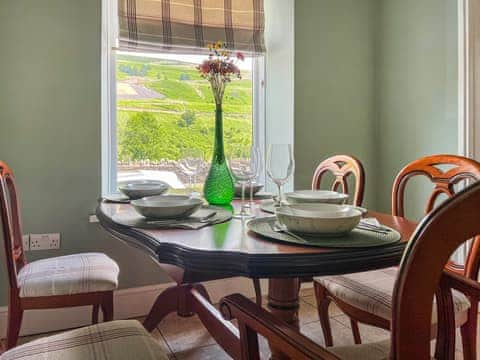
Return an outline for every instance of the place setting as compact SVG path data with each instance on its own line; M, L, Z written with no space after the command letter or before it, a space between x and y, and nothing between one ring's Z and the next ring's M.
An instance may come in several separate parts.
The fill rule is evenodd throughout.
M218 206L206 205L202 199L185 195L167 195L161 195L141 198L130 201L131 209L119 212L112 217L113 221L121 225L145 229L174 229L197 230L209 226L229 221L232 217L231 211Z
M139 180L119 185L120 194L114 194L102 199L108 203L130 204L131 208L119 212L113 216L113 221L124 226L146 229L177 229L196 230L208 226L224 222L230 220L232 217L231 211L222 207L205 204L204 200L199 197L197 193L193 191L187 195L180 195L167 193L171 188L166 182L154 180ZM188 189L192 188L190 180Z
M287 145L270 146L267 156L267 176L277 185L278 193L274 200L261 202L260 209L267 213L274 214L274 216L262 217L250 220L247 224L249 230L268 239L295 244L318 247L339 248L360 248L382 246L401 241L401 235L395 230L379 223L376 218L363 218L367 213L367 209L361 207L345 204L350 196L335 191L325 190L299 190L286 193L284 197L282 189L294 172L295 164L291 146Z
M322 203L311 203L307 204L295 204L289 205L283 204L275 209L275 216L265 217L250 220L247 224L249 230L266 238L298 245L304 245L317 247L340 248L360 248L382 246L391 244L400 241L401 236L396 230L380 224L376 219L372 218L363 219L364 211L354 206Z

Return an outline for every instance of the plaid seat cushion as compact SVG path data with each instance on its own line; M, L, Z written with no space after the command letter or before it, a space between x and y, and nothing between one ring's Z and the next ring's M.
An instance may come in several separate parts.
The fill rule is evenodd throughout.
M348 359L357 360L363 359L368 360L385 360L389 359L390 347L390 340L387 340L379 342L361 344L359 345L346 346L332 347L327 349L336 355L343 360L350 360Z
M20 297L35 297L61 295L67 295L91 292L108 291L116 289L118 285L118 281L119 267L114 261L104 254L100 253L83 253L40 260L29 263L20 270L17 277L20 290Z
M104 360L108 359L123 360L129 360L133 359L140 360L158 359L159 360L168 359L167 355L140 323L134 320L123 320L103 323L66 332L33 341L10 350L0 356L0 360L59 360L63 359L74 360Z
M398 270L397 268L390 268L380 270L337 276L318 277L313 279L324 287L334 296L344 302L359 309L378 316L384 319L391 320L392 304L392 296L394 285ZM470 307L470 303L466 296L454 289L453 296L455 312L459 313L467 311ZM437 324L437 311L436 306L433 306L432 320L432 324Z
M386 360L390 359L390 339L386 340L372 343L368 343L357 345L345 346L331 347L327 349L336 355L343 360ZM430 359L434 359L433 357Z

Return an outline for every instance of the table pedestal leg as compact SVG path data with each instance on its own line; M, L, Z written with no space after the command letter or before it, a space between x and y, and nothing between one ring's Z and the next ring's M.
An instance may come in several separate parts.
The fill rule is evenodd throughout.
M291 279L269 279L268 309L276 316L294 327L299 328L298 312L299 306L299 296L300 282L298 278ZM288 359L288 357L274 347L270 346L272 355L271 359L277 360L284 359Z
M163 291L157 298L143 324L147 331L152 332L164 317L170 313L176 311L179 316L184 317L194 316L193 307L191 303L191 298L190 293L192 289L196 289L209 303L211 301L205 288L200 284L178 284L180 285L173 286Z
M202 284L180 284L169 288L162 292L157 298L148 315L143 324L148 331L153 331L164 317L170 313L176 311L179 316L186 317L197 315L205 327L221 347L234 359L241 359L241 354L239 332L232 323L223 319L221 314L211 303L210 297Z

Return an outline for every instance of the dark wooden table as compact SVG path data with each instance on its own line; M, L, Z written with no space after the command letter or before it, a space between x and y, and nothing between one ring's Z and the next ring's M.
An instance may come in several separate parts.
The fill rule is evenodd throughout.
M117 238L145 251L152 256L177 284L161 293L158 297L143 325L151 332L168 313L176 312L181 316L189 316L197 314L206 328L222 348L235 359L240 359L240 347L238 331L232 324L224 320L216 308L211 304L206 290L200 283L204 281L239 276L269 279L268 306L270 311L287 322L298 327L298 317L300 278L322 275L340 274L372 270L397 265L401 257L405 245L415 228L415 224L403 218L369 211L368 216L376 217L381 223L396 229L402 236L402 242L392 245L367 249L331 249L289 245L270 241L248 231L243 221L235 219L225 223L197 230L146 230L126 227L114 222L111 218L118 212L135 212L130 205L100 202L97 211L97 216L102 226ZM272 348L272 358L278 359L283 358L280 352ZM258 212L259 217L269 215Z

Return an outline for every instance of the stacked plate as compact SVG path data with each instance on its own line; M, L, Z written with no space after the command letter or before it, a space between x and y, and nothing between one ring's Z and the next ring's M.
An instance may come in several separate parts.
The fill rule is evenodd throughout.
M295 204L287 206L282 206L276 209L276 216L280 224L286 227L288 231L304 234L327 235L332 235L336 236L345 234L353 230L359 223L363 213L357 208L347 205L321 204Z
M325 190L299 190L285 194L289 205L274 209L279 222L283 225L290 231L308 234L327 235L332 235L336 236L348 233L354 229L359 223L365 209L361 209L348 205L344 205L348 198L348 194Z
M163 195L169 188L168 184L162 181L149 180L137 181L120 185L119 190L130 199L130 203L137 213L147 219L158 220L173 220L186 219L202 207L203 203L201 199L180 195Z
M149 219L180 219L187 218L198 210L199 210L203 203L202 199L196 198L192 198L188 196L176 195L162 195L158 196L154 196L141 198L142 199L132 200L130 203L139 214Z
M340 204L344 204L348 198L348 194L339 193L334 191L320 190L300 190L284 194L289 204L314 203L319 203Z
M307 204L336 204L340 205L345 204L349 196L345 194L333 191L323 190L299 190L292 192L286 193L285 196L287 200L286 205ZM275 202L263 202L260 208L264 211L270 213L275 213ZM358 208L362 212L366 212L366 209Z
M142 181L137 181L120 185L119 190L131 200L139 199L144 197L164 194L169 188L168 184L162 181L150 180L146 180Z

